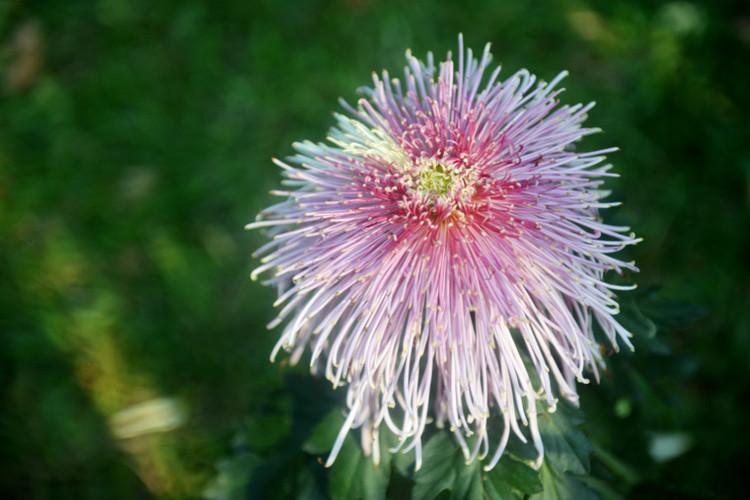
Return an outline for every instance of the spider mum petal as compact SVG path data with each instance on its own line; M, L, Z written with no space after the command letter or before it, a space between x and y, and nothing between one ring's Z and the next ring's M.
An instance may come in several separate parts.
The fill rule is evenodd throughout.
M459 36L458 61L450 55L436 67L430 54L425 64L408 53L403 81L382 73L355 106L344 105L348 113L338 115L326 143L295 143L297 154L285 162L274 160L283 170L285 190L274 191L284 200L262 211L249 228L266 228L271 240L255 253L263 258L252 277L265 276L264 283L277 287L279 314L270 326L284 325L272 358L281 350L289 351L294 363L309 349L311 369L347 390L348 419L327 463L332 463L347 431L362 427L363 448L378 456L377 440L370 441L382 425L400 437L400 449L416 448L419 467L422 435L430 420L451 428L469 460L487 458L486 469L495 466L511 436L530 442L544 455L537 425L537 400L554 407L559 396L577 402L576 385L597 377L604 360L592 330L597 322L614 347L631 346L628 333L616 320L618 287L605 281L606 271L637 271L634 264L621 261L613 254L639 241L627 228L604 224L598 211L617 204L605 200L604 178L614 175L603 161L615 148L579 153L575 143L599 130L582 126L591 105L560 105L558 85L565 72L546 84L524 69L500 82L498 66L487 76L491 63L489 45L477 59ZM497 436L488 428L490 419L503 420ZM478 437L470 448L466 436Z

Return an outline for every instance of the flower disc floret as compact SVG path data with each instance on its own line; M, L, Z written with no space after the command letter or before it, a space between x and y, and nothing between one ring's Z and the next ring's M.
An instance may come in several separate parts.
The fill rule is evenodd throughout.
M415 206L417 212L425 214L435 223L439 223L449 219L464 219L464 213L471 210L479 182L479 175L476 169L468 168L452 160L420 159L406 169L400 180L404 188L402 203L404 207Z

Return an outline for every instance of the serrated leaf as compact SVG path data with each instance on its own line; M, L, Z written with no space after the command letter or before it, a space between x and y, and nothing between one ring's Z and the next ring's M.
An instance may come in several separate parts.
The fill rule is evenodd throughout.
M219 465L219 476L204 493L212 500L264 500L271 498L323 499L328 497L326 486L326 471L317 459L299 449L310 440L308 453L319 454L329 450L335 440L335 434L330 440L320 432L334 426L336 435L342 425L332 422L328 427L319 425L326 415L333 414L332 407L340 407L339 401L327 383L315 378L291 373L285 379L288 391L269 393L267 404L261 405L260 410L247 419L245 428L235 436L236 456ZM241 466L247 454L256 458L250 466ZM319 434L312 439L311 433L320 427ZM229 464L239 464L230 469Z
M537 493L543 490L538 471L506 455L501 458L501 459L493 469L485 473L485 489L490 493L489 498L508 499L516 499L523 500L527 494Z
M539 430L545 447L545 460L549 460L556 468L563 472L568 471L579 474L587 474L590 469L589 455L594 450L584 433L576 427L584 420L583 415L578 409L565 401L559 401L556 412L540 411L538 420Z
M344 443L330 470L329 490L333 499L383 499L390 479L391 461L390 447L387 435L380 438L380 462L376 468L371 457L365 457L361 449L351 434L346 436ZM321 422L313 429L311 434L302 447L305 452L315 455L327 454L331 449L345 421L345 417L340 409L335 409L325 416Z
M413 474L415 483L412 493L412 500L432 500L444 491L449 491L451 500L476 499L499 500L522 499L528 494L540 491L541 485L536 471L509 456L504 456L491 471L484 471L482 461L476 460L467 464L461 450L448 431L442 430L433 436L424 446L422 467Z
M508 442L504 454L509 455L523 463L530 463L536 460L539 454L534 445L530 442L530 437L526 435L527 442L523 442L519 439L511 438ZM494 435L501 435L502 429L496 427L494 428L498 429ZM489 425L491 431L493 427L492 424ZM496 422L501 419L492 419Z
M360 447L350 433L345 439L342 447L335 461L330 469L329 480L329 490L332 500L384 500L390 477L391 467L390 454L386 448L382 450L380 463L376 467L371 457L365 457ZM381 439L381 445L385 444Z
M441 430L429 439L423 449L423 462L421 468L413 474L415 483L412 493L412 500L432 500L441 492L448 489L451 493L450 499L469 498L480 498L480 473L476 461L472 464L467 465L461 451L449 433L445 430Z
M542 491L530 497L529 500L600 500L598 494L572 475L558 471L545 460L539 472L542 485Z

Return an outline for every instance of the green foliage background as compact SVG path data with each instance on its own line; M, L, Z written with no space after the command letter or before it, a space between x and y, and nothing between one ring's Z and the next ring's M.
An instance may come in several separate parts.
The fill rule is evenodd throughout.
M609 388L632 396L606 400L587 387L582 401L590 432L607 438L608 449L648 472L631 498L737 498L746 490L750 340L750 11L747 1L527 1L405 2L369 0L255 1L0 0L0 387L0 497L34 499L197 498L216 474L216 461L229 453L232 434L283 382L283 365L266 362L275 335L263 327L273 317L271 292L249 282L250 254L263 236L241 230L270 199L280 175L269 158L289 154L294 139L323 140L340 96L352 103L373 69L400 72L406 47L421 57L430 49L440 58L455 47L457 32L477 51L490 41L506 76L523 66L547 80L567 68L566 102L597 101L588 122L607 131L586 141L587 148L617 145L623 149L611 158L622 177L609 184L624 206L604 216L632 226L645 241L630 253L643 271L635 278L641 286L660 286L660 296L707 306L709 314L691 329L663 327L658 338L678 356L643 355L639 390ZM186 419L176 430L120 439L113 432L113 416L131 405L159 397L171 397ZM678 457L657 464L646 453L650 437L677 432L690 444ZM269 433L279 422L258 423Z

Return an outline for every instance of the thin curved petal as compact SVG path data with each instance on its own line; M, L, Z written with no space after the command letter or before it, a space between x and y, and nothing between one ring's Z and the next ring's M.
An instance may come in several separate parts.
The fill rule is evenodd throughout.
M637 270L633 264L620 261L613 254L638 241L628 228L606 225L598 211L613 205L601 188L605 178L613 175L602 162L612 149L577 153L574 143L599 129L582 127L591 105L559 105L557 85L565 73L545 84L525 70L498 82L499 67L486 77L491 58L488 46L477 61L459 38L459 60L425 64L408 54L403 81L378 75L356 107L346 105L349 115L339 115L327 143L295 143L297 155L279 164L290 189L276 192L285 200L263 211L249 228L266 228L272 240L257 252L262 262L252 276L265 275L265 283L278 287L280 314L270 326L284 325L272 358L280 350L290 351L295 363L309 347L311 369L324 373L334 386L347 385L348 418L329 460L331 464L347 430L362 427L365 442L383 425L400 437L400 448L421 450L421 436L430 418L453 429L469 461L486 455L494 443L487 467L495 466L511 434L526 442L518 422L528 425L532 444L544 453L536 424L536 400L543 399L552 407L560 396L577 401L576 382L588 383L587 372L597 378L602 359L591 329L596 321L616 348L618 341L630 346L627 331L614 320L619 308L612 290L622 289L603 280L607 271ZM497 436L488 435L490 418L503 418L504 430ZM479 436L471 450L464 437Z

